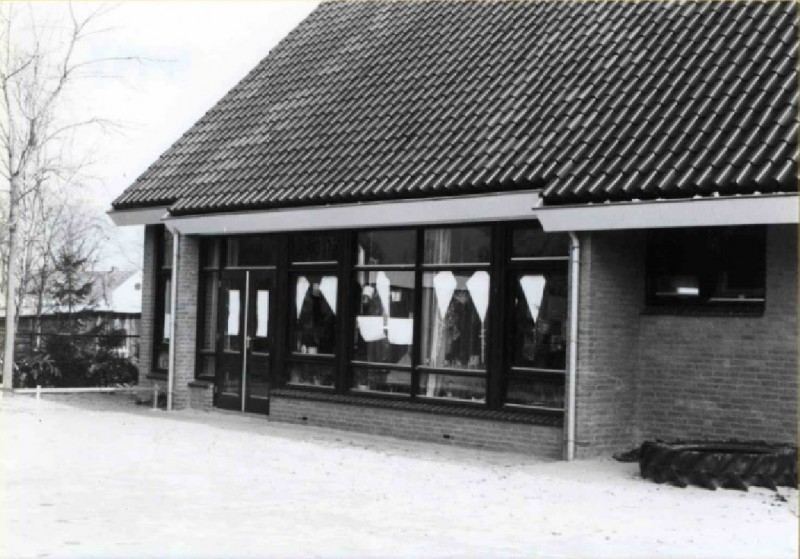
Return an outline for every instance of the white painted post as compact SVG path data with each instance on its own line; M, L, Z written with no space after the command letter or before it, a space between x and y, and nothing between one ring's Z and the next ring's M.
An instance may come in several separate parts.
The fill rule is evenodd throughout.
M38 402L41 398L41 385L37 385L36 388L36 399Z
M154 382L153 387L153 410L157 410L158 408L158 397L159 393L158 388L158 384Z

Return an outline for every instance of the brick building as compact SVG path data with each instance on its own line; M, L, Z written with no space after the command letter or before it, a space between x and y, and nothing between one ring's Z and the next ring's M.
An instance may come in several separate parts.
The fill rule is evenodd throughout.
M146 225L140 381L164 384L173 407L224 408L267 414L271 419L571 458L625 449L645 438L699 437L797 441L797 5L792 2L558 2L514 3L323 3L115 201L111 215L118 225Z

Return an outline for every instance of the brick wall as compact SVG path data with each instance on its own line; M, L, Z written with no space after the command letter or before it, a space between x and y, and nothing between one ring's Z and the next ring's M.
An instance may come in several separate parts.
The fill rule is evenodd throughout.
M798 415L797 228L790 226L772 226L767 233L767 302L763 317L644 315L645 259L645 233L640 231L596 232L582 236L577 399L577 456L582 457L623 450L647 438L738 438L797 442Z
M195 371L199 274L200 243L199 237L181 236L178 251L177 290L176 305L177 313L173 338L175 345L175 363L173 405L177 410L190 406L190 383L194 380Z
M767 288L765 312L762 317L720 317L642 316L639 398L639 438L715 437L797 442L798 403L797 228L792 226L769 227L767 241Z
M562 428L439 415L409 411L348 405L336 403L274 397L270 400L270 420L318 426L455 445L508 451L512 450L545 457L560 458L562 451Z
M630 446L634 438L636 406L636 379L638 368L638 340L639 318L644 298L644 234L638 231L621 231L586 234L581 235L581 263L579 301L578 369L576 383L576 456L581 457L607 453Z
M189 391L189 407L193 409L204 411L209 411L213 409L213 384L205 381L195 381L189 383L188 387Z

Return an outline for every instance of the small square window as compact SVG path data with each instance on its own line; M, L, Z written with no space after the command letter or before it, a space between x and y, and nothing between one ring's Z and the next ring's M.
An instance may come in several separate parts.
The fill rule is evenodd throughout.
M737 227L667 229L651 231L648 238L647 255L648 282L647 287L648 304L656 305L716 305L763 304L765 296L766 232L765 227L753 226Z

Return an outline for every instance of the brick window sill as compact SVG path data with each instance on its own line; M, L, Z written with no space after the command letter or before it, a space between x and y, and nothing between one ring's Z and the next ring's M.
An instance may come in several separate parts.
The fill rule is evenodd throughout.
M433 414L438 415L446 415L515 423L530 424L554 427L563 427L563 415L529 411L495 410L488 410L484 408L427 402L417 402L406 400L365 396L366 395L344 395L298 389L285 388L271 391L271 397L337 403L358 406L382 408Z
M204 380L200 379L196 379L188 382L188 386L191 387L210 389L213 388L214 382L212 381Z
M697 317L714 317L761 318L764 314L764 304L744 304L742 305L652 305L646 307L641 313L642 316L674 316Z

